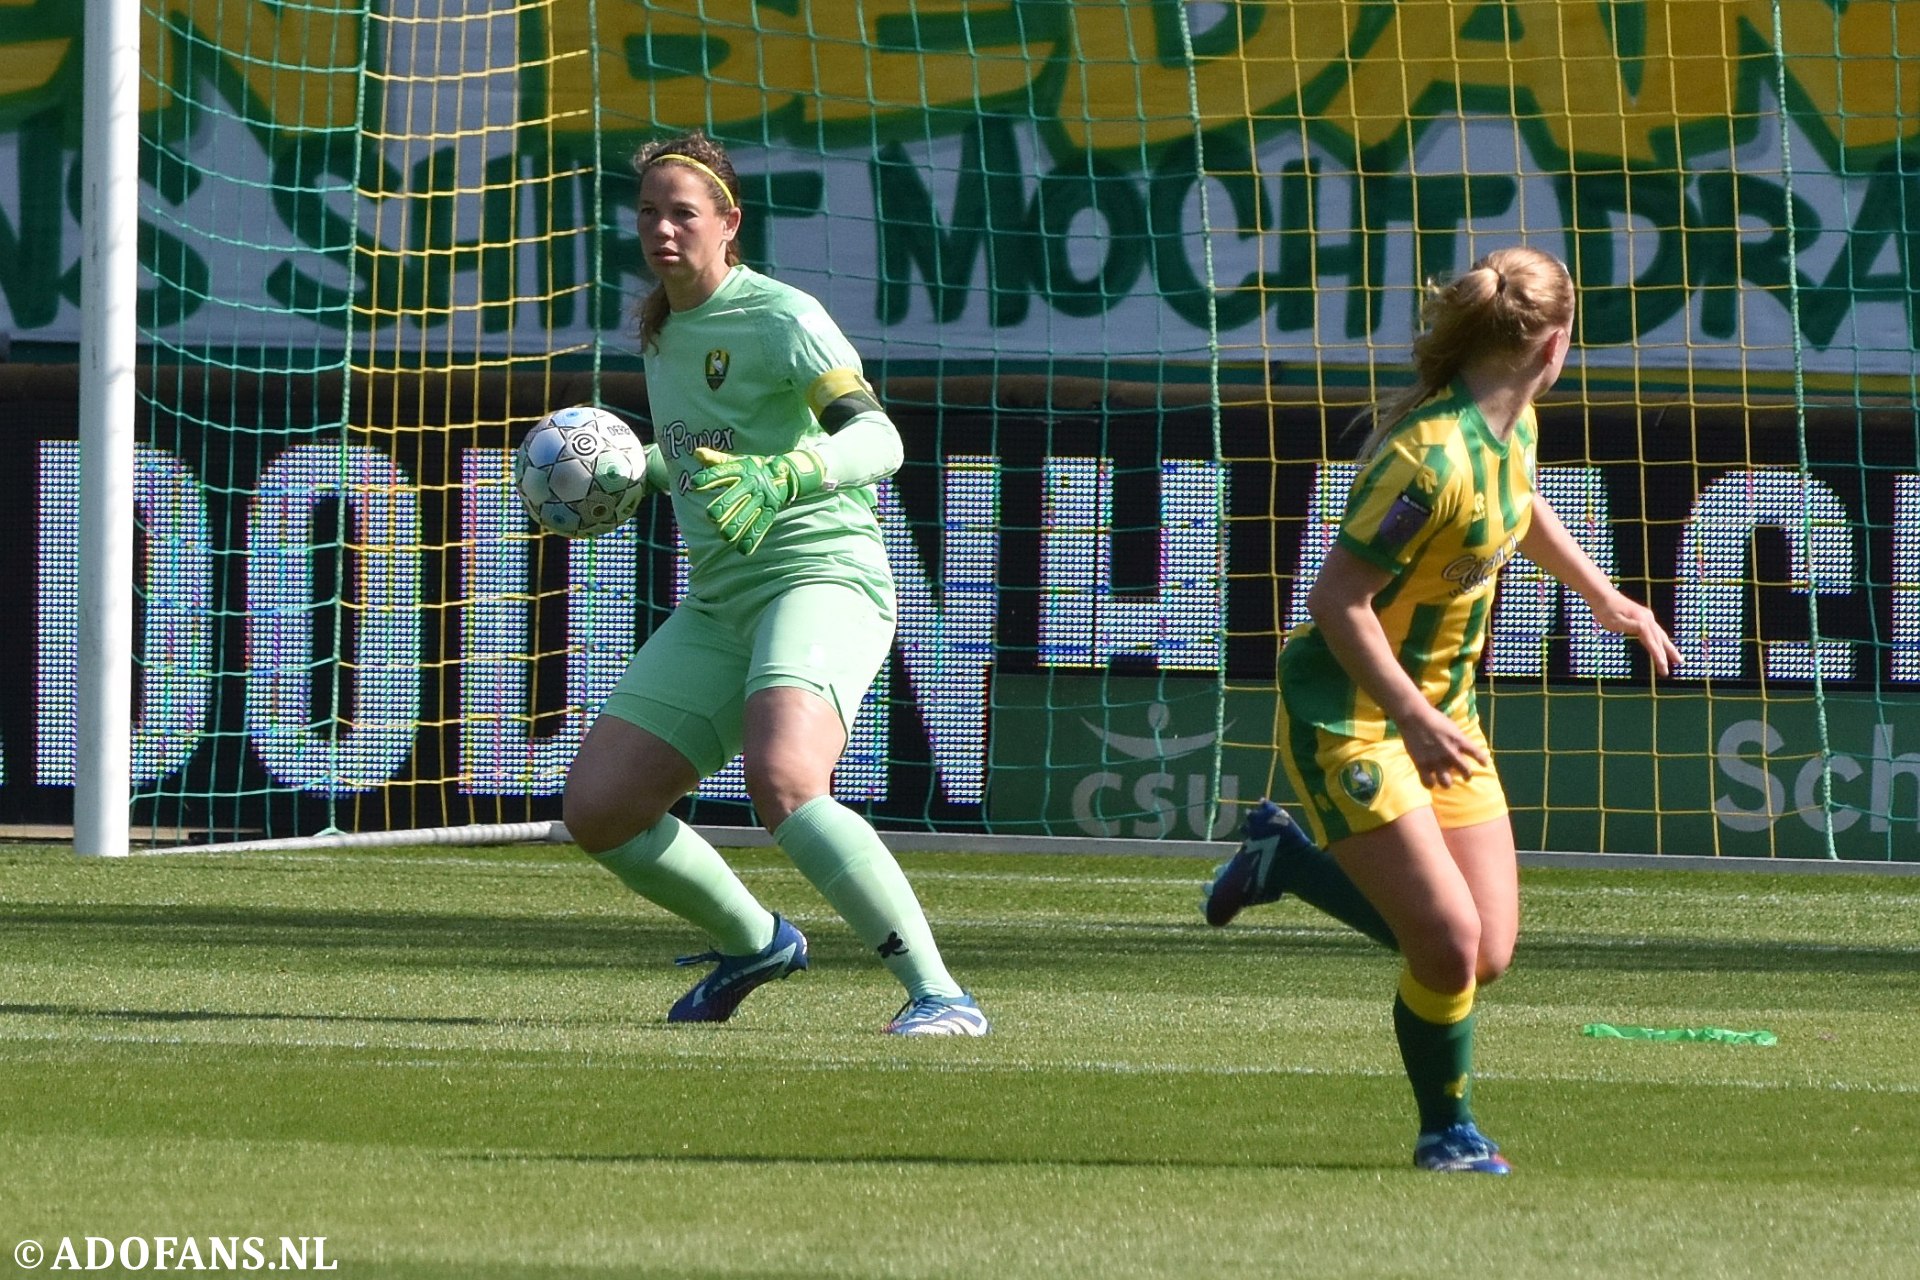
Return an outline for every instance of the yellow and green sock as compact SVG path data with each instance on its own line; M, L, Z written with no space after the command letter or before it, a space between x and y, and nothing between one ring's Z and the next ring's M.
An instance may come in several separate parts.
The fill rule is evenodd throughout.
M1407 1075L1414 1094L1422 1133L1435 1132L1456 1124L1472 1122L1471 1089L1475 986L1456 993L1435 992L1417 981L1409 970L1403 968L1393 1011L1396 1036Z

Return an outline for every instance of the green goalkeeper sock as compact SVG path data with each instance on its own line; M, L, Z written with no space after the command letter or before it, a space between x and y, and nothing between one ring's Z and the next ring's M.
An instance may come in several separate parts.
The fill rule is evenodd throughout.
M797 868L847 922L864 944L872 948L912 998L964 994L945 967L919 902L895 859L866 820L828 796L820 796L796 809L773 834Z
M1414 1094L1422 1133L1435 1132L1471 1120L1471 1080L1474 1027L1474 987L1453 995L1434 992L1421 985L1404 969L1393 1009L1394 1027L1405 1069Z
M751 955L770 944L776 927L773 916L753 896L709 842L669 813L658 823L608 852L592 855L631 890L705 931L722 954Z

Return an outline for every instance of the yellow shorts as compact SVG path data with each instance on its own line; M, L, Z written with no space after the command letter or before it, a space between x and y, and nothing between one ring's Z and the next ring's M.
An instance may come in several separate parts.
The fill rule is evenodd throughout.
M1422 783L1403 742L1398 737L1374 741L1334 734L1289 718L1283 699L1277 699L1275 740L1281 760L1316 841L1324 848L1346 837L1377 829L1419 808L1431 806L1442 829L1470 826L1500 818L1509 810L1496 768L1476 763L1469 778L1432 791ZM1477 718L1462 727L1485 751L1488 745Z

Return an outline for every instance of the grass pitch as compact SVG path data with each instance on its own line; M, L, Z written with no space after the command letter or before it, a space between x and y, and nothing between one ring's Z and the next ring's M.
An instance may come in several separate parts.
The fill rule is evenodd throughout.
M904 857L952 966L995 1020L989 1040L902 1042L879 1034L899 991L783 858L766 850L731 855L755 891L809 932L814 970L756 993L726 1026L667 1028L662 1014L693 976L668 961L705 944L571 850L186 856L82 864L62 849L0 851L0 1257L21 1241L140 1236L323 1236L340 1280L364 1277L1223 1277L1914 1277L1920 1271L1920 882L1910 879L1530 870L1517 964L1482 1000L1476 1111L1517 1165L1511 1179L1427 1176L1410 1168L1411 1106L1390 1035L1394 959L1293 902L1254 911L1225 932L1204 927L1195 907L1206 864L1186 860L930 854ZM1776 1047L1600 1041L1579 1034L1591 1022L1774 1030Z

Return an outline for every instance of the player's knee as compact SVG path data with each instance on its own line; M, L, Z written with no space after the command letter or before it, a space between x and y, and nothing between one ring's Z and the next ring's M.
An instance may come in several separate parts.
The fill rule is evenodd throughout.
M1475 962L1473 956L1449 953L1438 957L1428 956L1423 963L1412 966L1412 971L1423 986L1438 992L1455 992L1465 990L1475 985Z
M616 848L657 824L665 812L665 806L656 805L630 792L623 794L570 778L562 798L562 820L571 839L589 853L600 854Z
M1500 978L1511 966L1514 948L1512 942L1508 941L1503 945L1483 940L1476 964L1476 979L1478 984L1483 986Z
M749 775L746 788L756 813L767 830L772 832L778 829L792 813L825 792L822 788L805 786L792 777L764 777L757 779Z
M749 753L743 758L743 770L746 789L758 815L769 831L776 829L795 810L828 791L830 775L823 779L814 768L796 767L795 761L781 756Z
M1411 931L1401 937L1402 950L1410 970L1422 985L1434 991L1451 992L1464 990L1475 984L1480 967L1479 929L1477 921L1463 920L1425 930Z
M562 820L571 839L589 853L598 854L615 848L643 828L623 829L628 825L606 805L598 803L569 786L563 797Z

